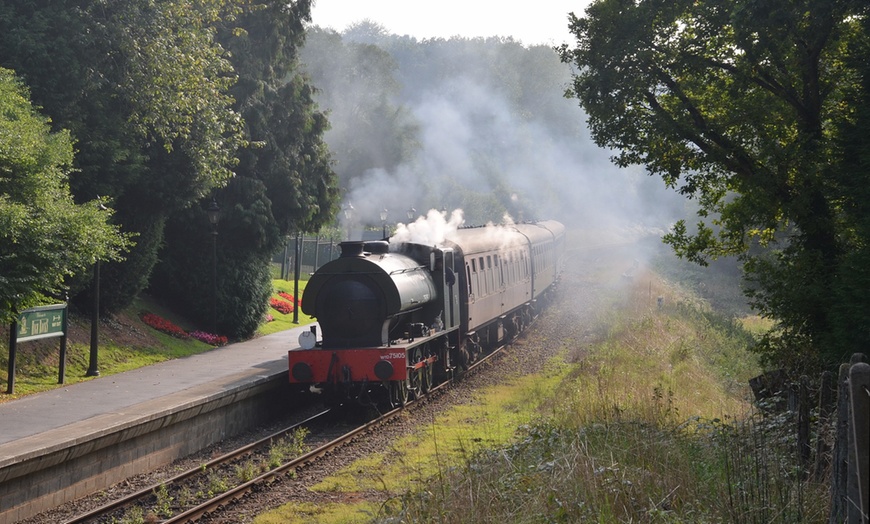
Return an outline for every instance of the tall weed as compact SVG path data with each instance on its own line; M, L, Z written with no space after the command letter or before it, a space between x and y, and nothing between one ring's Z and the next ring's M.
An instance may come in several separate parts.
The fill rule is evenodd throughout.
M702 302L673 289L653 275L647 275L601 316L601 326L589 330L607 334L575 356L576 365L558 387L543 411L548 417L523 427L513 445L473 453L466 464L449 469L401 497L400 504L389 506L380 522L496 522L527 523L552 522L775 523L825 522L827 508L826 487L803 476L796 460L794 422L787 416L764 415L749 400L748 380L761 370L748 349L754 339L734 318L713 312Z

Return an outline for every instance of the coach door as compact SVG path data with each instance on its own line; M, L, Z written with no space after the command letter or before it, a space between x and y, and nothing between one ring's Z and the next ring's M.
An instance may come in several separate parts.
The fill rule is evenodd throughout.
M444 320L446 328L454 327L459 325L459 290L457 269L455 267L455 258L453 248L442 248L443 263L442 267L443 273L443 291L445 299L445 303Z

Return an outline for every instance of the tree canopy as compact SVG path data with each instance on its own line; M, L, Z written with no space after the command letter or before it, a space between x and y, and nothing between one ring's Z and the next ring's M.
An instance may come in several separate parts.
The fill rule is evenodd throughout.
M130 303L146 285L163 239L163 225L169 213L185 207L231 177L236 151L243 142L240 117L232 108L232 99L226 92L235 77L222 49L214 40L214 23L234 15L234 1L220 0L192 3L180 0L109 2L97 0L56 2L44 0L25 2L0 0L0 64L15 70L29 86L33 99L52 120L53 125L68 129L78 144L69 184L78 202L105 196L111 197L115 211L114 220L138 235L136 244L122 262L102 266L101 309L114 312Z
M103 206L106 200L93 200L76 206L70 192L68 177L73 161L73 143L67 130L51 132L49 119L41 115L32 107L27 90L11 70L0 68L0 320L13 321L17 312L40 303L48 295L63 295L65 279L79 271L87 270L98 260L117 260L130 239L109 223L111 212Z
M855 252L866 252L868 237L853 210L866 208L866 152L862 169L842 169L850 154L841 145L855 138L858 113L866 113L866 97L860 98L862 78L866 89L867 3L854 0L805 0L789 3L724 0L597 0L582 17L570 16L570 29L577 39L576 46L562 45L562 60L577 66L569 95L576 97L587 112L594 142L615 152L613 161L620 166L639 164L683 194L698 201L700 221L692 227L680 220L666 238L679 255L702 264L714 257L736 254L742 257L747 278L747 292L756 308L779 323L760 347L781 364L835 364L854 351L866 349L870 336L863 322L843 322L842 314L854 320L868 311L868 270L856 267ZM864 287L860 294L853 291L856 283Z
M416 139L417 128L407 108L398 103L401 86L396 78L397 64L388 51L374 43L362 43L351 41L334 32L314 28L309 31L301 57L318 88L317 97L319 103L330 110L330 128L326 135L336 162L336 171L344 187L348 187L353 179L372 169L392 171L412 157L417 144ZM375 24L365 23L352 26L347 30L354 34L364 28L382 35L383 29Z
M196 260L197 245L172 243L191 236L191 232L166 237L166 226L173 220L172 231L201 229L208 240L209 226L201 205L241 178L250 177L257 183L242 182L244 190L227 190L224 206L225 220L256 218L244 224L255 232L236 245L226 247L228 254L254 249L232 271L257 273L258 285L283 232L297 228L316 229L333 216L336 194L328 151L321 137L328 124L313 104L310 85L295 71L296 49L304 38L304 22L310 19L310 1L186 0L133 0L119 3L102 0L0 0L0 65L16 70L56 129L67 129L78 145L70 169L70 187L76 200L83 202L108 195L116 211L112 220L137 235L136 246L122 261L101 267L101 310L114 313L130 303L148 286L157 260L167 260L176 272L199 270L176 262ZM189 295L201 295L211 281L184 280L180 274L173 276L191 284ZM239 316L228 311L226 333L238 333ZM251 311L267 307L258 287L256 307L244 302L239 308ZM83 274L78 281L80 303L89 304ZM242 331L250 333L263 314L255 314ZM245 196L233 202L232 195Z
M201 307L202 297L212 297L212 286L216 286L216 326L220 333L237 338L246 338L253 334L265 316L272 289L269 266L272 257L288 234L299 231L316 231L334 216L338 191L329 151L323 139L329 122L313 101L314 89L299 69L296 51L305 39L304 23L310 19L310 2L303 0L290 3L270 1L249 2L230 20L217 26L216 39L225 50L238 79L228 90L234 101L232 109L242 116L245 146L239 149L233 178L198 205L171 213L166 226L166 247L161 253L151 284L154 293L188 311L195 320L210 324L212 309ZM213 197L222 207L222 217L215 236L211 234L204 210ZM213 282L210 272L203 272L203 252L214 239L217 252L217 282Z

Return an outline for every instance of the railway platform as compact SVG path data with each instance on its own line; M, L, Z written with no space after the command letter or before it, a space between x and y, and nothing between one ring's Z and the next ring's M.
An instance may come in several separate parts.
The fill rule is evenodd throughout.
M13 523L106 488L130 476L155 469L238 433L288 407L281 399L288 400L287 351L297 347L299 335L312 327L308 325L219 348L204 353L62 387L0 404L0 524Z

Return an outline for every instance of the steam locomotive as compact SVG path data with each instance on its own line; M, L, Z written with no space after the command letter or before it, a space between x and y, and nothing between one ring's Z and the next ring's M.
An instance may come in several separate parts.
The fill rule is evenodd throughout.
M289 382L326 395L332 404L356 403L397 406L428 392L434 386L453 377L481 357L521 333L551 298L565 260L565 227L557 221L460 228L433 245L385 240L340 243L341 256L317 269L308 282L301 303L302 311L317 319L323 337L319 341L315 328L299 337L301 349L289 350Z

